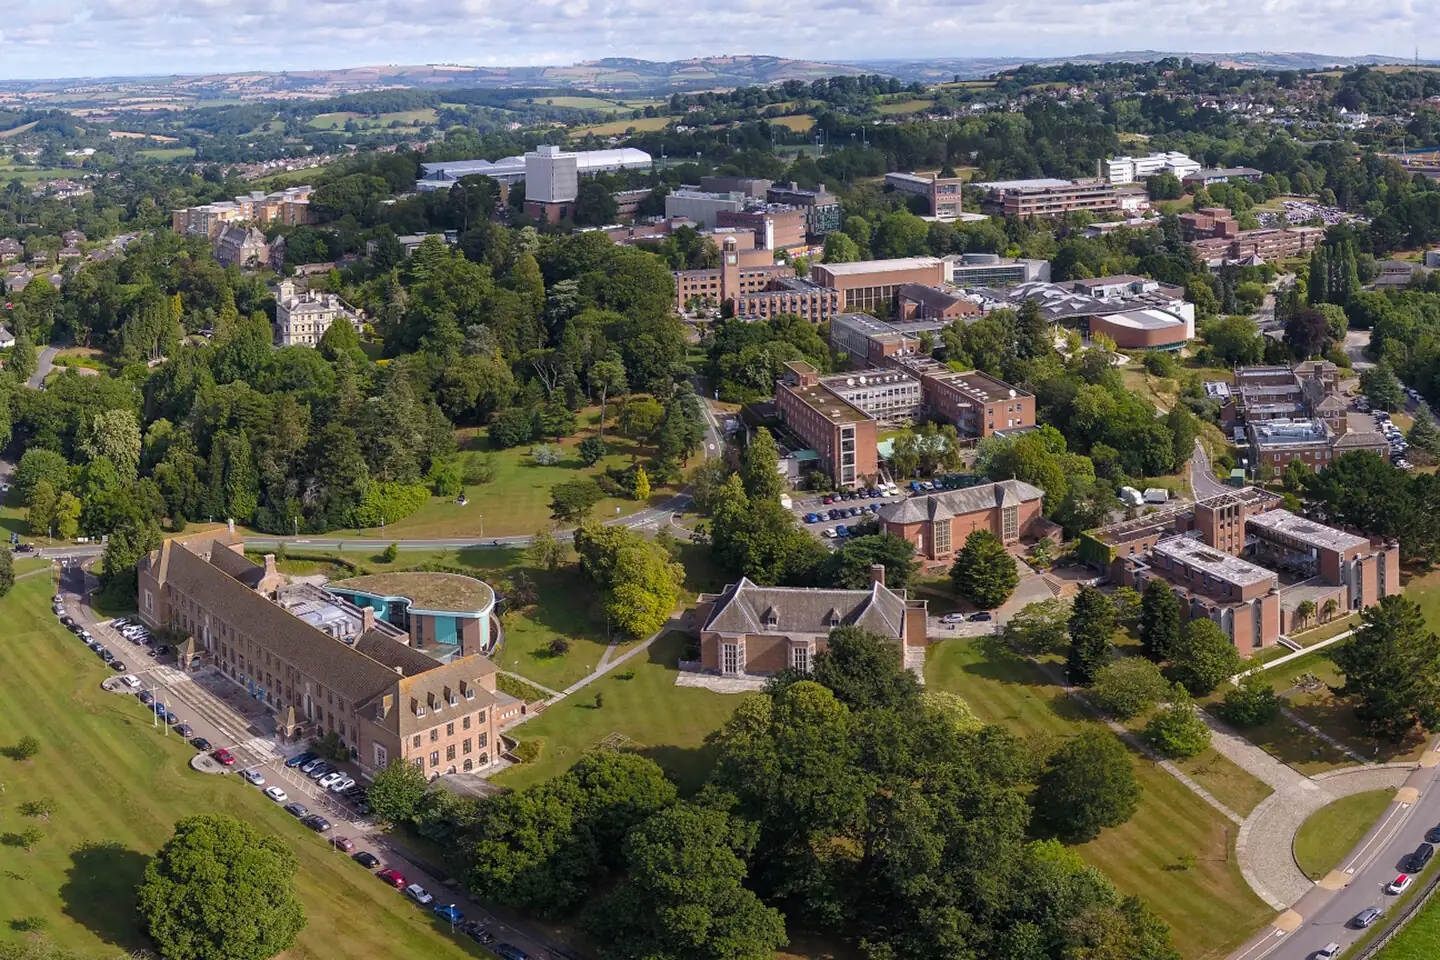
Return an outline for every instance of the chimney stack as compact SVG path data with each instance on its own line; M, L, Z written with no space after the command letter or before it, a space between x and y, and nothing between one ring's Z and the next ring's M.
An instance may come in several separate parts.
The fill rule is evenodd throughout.
M375 628L375 613L373 608L367 606L361 608L362 623L361 624L361 634L362 636Z
M267 581L272 579L277 576L276 558L275 554L265 554L263 558L264 570L264 576Z
M880 563L871 564L870 571L871 582L881 586L885 586L886 567Z
M227 520L227 528L229 533L233 535L235 532L235 526L233 518Z

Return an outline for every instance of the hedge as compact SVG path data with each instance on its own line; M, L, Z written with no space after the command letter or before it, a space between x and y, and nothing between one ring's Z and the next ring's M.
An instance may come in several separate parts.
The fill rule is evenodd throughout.
M360 527L377 527L383 522L393 523L413 513L425 505L429 498L429 489L423 484L405 484L390 482L377 482L369 486L355 512L354 523Z

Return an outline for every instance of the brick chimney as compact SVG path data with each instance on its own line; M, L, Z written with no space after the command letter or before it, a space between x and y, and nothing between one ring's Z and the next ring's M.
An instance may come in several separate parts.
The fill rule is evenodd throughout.
M870 571L870 577L873 584L877 584L881 586L885 586L885 580L886 570L884 565L880 563L871 564Z
M276 554L265 554L263 558L264 570L264 578L268 581L278 577Z
M362 636L375 628L375 613L373 608L367 606L361 608L361 634Z

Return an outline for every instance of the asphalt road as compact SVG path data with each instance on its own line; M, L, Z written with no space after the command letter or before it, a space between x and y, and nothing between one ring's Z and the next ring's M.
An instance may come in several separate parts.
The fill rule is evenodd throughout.
M1365 933L1350 926L1354 916L1373 904L1389 914L1396 898L1386 893L1384 887L1405 869L1406 857L1425 841L1428 832L1440 825L1440 792L1435 783L1438 766L1420 766L1410 775L1394 801L1357 846L1341 862L1340 866L1265 930L1232 955L1230 960L1310 960L1314 953L1334 941L1348 948ZM1425 883L1439 867L1434 860L1416 882ZM1431 746L1424 762L1434 764L1440 757ZM1388 915L1376 923L1388 922Z
M1221 494L1230 489L1227 485L1221 482L1214 474L1207 453L1197 439L1192 458L1190 462L1191 482L1195 498L1201 500Z
M27 380L27 387L34 389L42 389L45 379L54 368L53 361L57 353L57 348L53 346L47 346L41 350L38 356L36 372Z

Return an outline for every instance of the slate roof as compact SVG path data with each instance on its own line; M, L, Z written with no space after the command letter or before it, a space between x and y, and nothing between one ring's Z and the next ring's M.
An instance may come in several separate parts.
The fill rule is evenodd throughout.
M401 680L397 699L399 734L403 737L435 725L443 720L451 707L444 699L447 691L459 701L454 710L467 710L496 706L500 702L494 693L484 688L480 679L498 671L492 662L482 657L471 656ZM426 716L418 716L412 706L412 702L426 708ZM465 691L473 692L473 698L466 699Z
M911 497L903 501L883 506L878 515L882 521L901 524L941 520L999 507L1016 505L1041 499L1044 491L1032 485L1018 480L1008 480L961 489Z
M1333 450L1362 449L1388 449L1389 443L1384 434L1374 431L1356 431L1346 433L1336 438L1332 445Z
M244 632L247 637L295 669L324 683L338 694L358 705L393 687L399 677L392 668L313 627L258 594L214 564L182 546L169 550L166 580L177 592L199 599L225 623ZM430 667L439 667L438 662L426 658Z
M253 590L264 576L264 566L255 563L239 553L223 548L210 551L210 563Z
M354 645L354 649L391 669L400 668L407 676L419 674L435 668L438 663L435 659L401 641L395 636L380 629L372 629L358 638Z
M728 586L716 601L702 630L728 634L826 635L835 625L856 625L892 639L899 639L904 635L905 596L877 583L868 590L823 589L790 587L763 587L743 577L738 583Z

